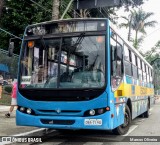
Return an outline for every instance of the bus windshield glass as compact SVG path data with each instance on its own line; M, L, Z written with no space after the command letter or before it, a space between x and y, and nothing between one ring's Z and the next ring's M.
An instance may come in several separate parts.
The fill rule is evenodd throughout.
M105 83L105 35L91 36L86 36L81 34L79 37L66 37L41 39L27 40L24 41L23 46L22 55L20 63L20 86L23 90L23 88L39 88L43 89L47 88L51 89L70 88L70 89L77 88L100 88L104 87Z

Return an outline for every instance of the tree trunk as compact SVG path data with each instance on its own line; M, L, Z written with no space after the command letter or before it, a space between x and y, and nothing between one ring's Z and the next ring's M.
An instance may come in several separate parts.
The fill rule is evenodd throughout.
M128 41L132 40L130 39L131 35L132 22L132 16L133 18L132 14L130 17L129 24L129 28L128 37Z
M2 15L2 12L4 4L4 0L0 0L0 19Z
M59 8L60 4L60 0L53 0L52 11L52 20L58 20L60 16L58 15L60 15Z
M136 31L135 37L135 41L133 42L135 42L134 46L137 50L138 48L138 31Z

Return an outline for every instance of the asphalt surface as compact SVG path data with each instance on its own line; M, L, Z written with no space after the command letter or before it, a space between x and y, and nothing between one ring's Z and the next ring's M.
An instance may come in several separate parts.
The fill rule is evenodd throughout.
M156 100L156 104L150 109L150 117L148 118L141 118L139 117L133 120L129 130L128 133L122 136L118 136L114 135L110 132L104 131L89 130L73 131L66 131L64 132L60 131L56 131L46 137L46 138L41 145L126 145L130 144L135 145L160 145L160 99Z
M15 119L15 110L12 112L14 113L12 113L10 118L6 118L5 115L5 113L7 113L9 109L9 106L6 106L0 105L0 136L7 136L14 135L22 133L27 133L25 132L31 131L37 129L36 127L22 127L16 126Z
M150 117L148 118L137 118L131 122L133 123L132 124L129 131L126 135L122 136L116 136L111 133L111 132L104 131L88 130L72 131L68 131L62 132L64 131L48 130L42 129L35 127L30 127L16 126L15 121L15 109L14 111L10 118L5 118L5 113L7 113L9 109L9 106L4 106L0 105L0 137L5 136L22 136L26 137L31 136L36 136L44 139L42 143L34 143L35 144L50 145L103 145L129 145L127 144L141 145L139 144L149 145L153 144L158 145L160 144L160 142L144 142L138 141L130 142L124 142L126 138L129 141L131 137L132 138L137 139L137 136L143 139L148 136L149 140L151 138L158 137L160 141L160 99L158 99L155 104L151 109ZM15 145L17 144L34 144L30 143L10 143ZM2 145L1 141L0 145Z

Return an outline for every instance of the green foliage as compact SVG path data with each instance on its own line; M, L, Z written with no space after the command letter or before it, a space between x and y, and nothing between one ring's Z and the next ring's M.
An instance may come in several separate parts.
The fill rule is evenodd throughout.
M10 76L12 79L17 78L18 68L18 61L19 57L17 56L15 56L9 57L8 54L1 51L0 52L0 63L3 64L7 65L9 69L10 75Z
M60 15L62 15L70 1L71 0L61 0L60 9ZM73 6L73 4L69 9L65 16L64 15L64 19L73 18L74 17Z
M121 5L124 5L126 11L130 11L129 10L134 8L135 7L141 6L143 4L148 0L122 0L121 3Z
M137 10L130 11L130 13L128 17L121 17L127 22L123 23L122 23L118 26L128 28L129 30L128 36L128 40L133 42L133 46L137 49L138 49L140 45L143 41L144 37L145 34L146 36L146 31L144 30L148 27L154 27L157 22L152 20L150 20L153 15L153 13L151 12L146 12L144 11L140 8ZM131 30L135 32L135 34L134 39L131 39ZM139 33L143 34L142 35L139 39L138 34Z
M160 88L160 80L159 82L160 78L160 55L158 50L160 50L160 39L155 45L155 46L150 49L152 50L147 51L144 55L147 61L153 66L154 76L153 83L154 81L155 90L159 90Z
M8 1L5 1L5 5L3 10L3 14L0 22L1 28L17 36L22 38L26 27L28 25L40 22L47 21L51 20L52 14L52 4L53 0L34 0L38 5L29 0L12 0ZM13 37L1 31L0 32L0 48L3 49L8 50L9 43L9 39ZM102 16L101 14L98 9L95 9L91 10L87 10L88 16L94 17L98 17L101 15L102 18ZM62 15L68 4L70 0L61 0L60 13L60 15ZM115 15L114 9L112 8L104 8L103 10L105 14L105 17L111 17L111 15ZM20 53L21 41L17 40L13 40L15 41L15 48L14 53L18 54ZM67 14L66 14L64 18L68 18L73 17L74 13L72 7L70 7L70 8ZM113 20L112 17L111 20Z
M160 58L160 56L158 50L160 50L160 39L155 45L155 46L151 48L152 49L148 51L144 54L146 59L149 63L153 62L156 58Z
M104 18L102 17L108 18L114 23L116 23L116 21L115 17L117 16L116 13L115 8L109 8L105 7L100 9L95 8L90 10L90 16L96 18Z
M24 31L27 25L28 25L44 21L47 21L51 20L52 14L52 4L53 0L33 0L41 6L39 6L36 4L29 0L12 0L8 1L6 0L5 3L0 23L1 28L17 36L22 38L23 36ZM101 11L99 9L95 9L87 10L86 12L88 17L106 17L110 18L110 20L116 23L116 20L112 17L116 16L115 9L113 8L102 8ZM5 33L1 31L0 32L0 48L7 50L8 48L9 39L12 37ZM134 6L141 5L145 0L134 0L135 4L130 3L130 0L124 0L126 6ZM70 0L61 0L60 14L61 16ZM14 53L19 54L20 49L21 45L21 41L17 40L15 40L15 48ZM71 7L68 12L65 16L64 18L68 18L73 17L74 13L72 7Z
M7 93L4 89L6 87L3 87L2 94L2 98L0 100L0 105L10 105L11 103L11 93Z
M5 86L4 87L4 91L8 92L6 93L11 93L12 91L12 86L11 85L7 85Z
M134 39L132 37L130 41L134 44L132 45L137 49L139 49L141 45L143 42L145 37L143 35L139 37L140 38ZM139 51L140 51L141 50L139 50Z
M52 9L52 0L46 0L48 1L42 0L33 0L35 1L46 9L46 10L43 9L32 2L27 0L12 0L10 1L6 1L5 5L5 9L3 10L3 14L1 18L0 24L3 29L17 36L22 38L24 31L26 26L31 24L40 22L45 21L47 21L51 19L51 11L48 11ZM8 50L8 44L9 40L12 36L7 35L4 32L0 31L0 48ZM16 39L15 49L14 53L19 54L20 46L21 42L17 40ZM6 9L7 7L7 11Z
M5 94L3 90L2 98L0 100L0 105L10 105L11 103L11 99L10 94Z

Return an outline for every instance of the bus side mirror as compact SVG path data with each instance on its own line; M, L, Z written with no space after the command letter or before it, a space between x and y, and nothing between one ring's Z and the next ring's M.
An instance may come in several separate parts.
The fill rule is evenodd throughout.
M8 52L8 56L11 57L13 56L14 44L14 42L10 42L9 45Z

